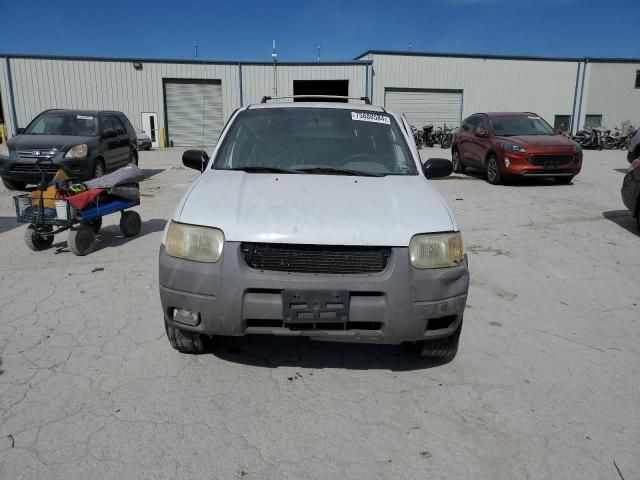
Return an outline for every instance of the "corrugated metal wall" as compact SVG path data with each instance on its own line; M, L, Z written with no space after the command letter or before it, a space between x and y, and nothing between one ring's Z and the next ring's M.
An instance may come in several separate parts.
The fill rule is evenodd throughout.
M0 96L2 100L3 116L5 124L7 128L8 133L13 132L13 123L11 117L9 106L8 79L6 69L6 57L0 57Z
M636 72L640 70L640 64L626 63L588 63L585 90L585 99L583 103L581 125L583 124L585 115L602 115L603 126L612 129L624 122L630 122L637 128L640 124L640 89L635 89Z
M48 108L116 109L124 112L134 125L141 126L141 112L158 112L160 126L165 126L162 78L209 79L221 80L223 90L223 107L225 118L236 108L239 98L237 75L237 65L211 65L143 62L142 70L134 69L132 62L111 61L10 58L18 126L23 127L40 112Z
M457 89L463 91L463 118L473 113L487 111L534 111L552 123L555 114L572 114L577 62L563 61L517 60L445 57L388 55L372 54L374 74L373 83L373 103L383 103L385 88Z
M41 58L31 58L11 57L10 61L18 127L24 127L40 112L49 108L115 109L124 112L135 126L141 126L141 112L157 112L160 126L165 126L165 110L163 94L163 79L204 79L221 81L224 122L241 102L239 64L231 63L209 64L142 61L143 69L135 70L132 61L113 60ZM335 65L320 64L278 65L278 95L292 95L293 79L305 80L340 79L349 80L350 95L361 96L365 95L365 65L352 63ZM259 102L264 95L273 95L273 66L268 64L242 64L242 99L244 104ZM4 60L0 66L0 89L5 109L8 115L7 80ZM14 131L13 125L9 125L10 131Z
M278 96L288 96L293 95L293 80L349 80L349 96L358 97L365 96L365 65L333 65L309 64L307 65L277 65L277 72ZM274 77L273 66L253 65L243 65L243 96L245 104L260 102L263 96L274 96Z

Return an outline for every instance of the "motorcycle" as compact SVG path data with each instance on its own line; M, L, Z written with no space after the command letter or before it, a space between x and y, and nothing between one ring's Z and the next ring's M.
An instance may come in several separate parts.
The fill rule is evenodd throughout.
M442 149L447 149L451 148L453 141L453 127L448 127L445 122L443 127L438 127L434 132L434 143L439 143Z

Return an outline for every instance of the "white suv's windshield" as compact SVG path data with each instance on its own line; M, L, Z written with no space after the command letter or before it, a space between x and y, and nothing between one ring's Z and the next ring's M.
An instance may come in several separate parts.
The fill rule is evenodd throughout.
M287 107L246 110L240 113L234 121L214 162L213 169L238 170L254 172L313 173L341 174L382 176L387 175L416 175L417 171L410 151L395 120L388 114L347 109Z
M554 132L551 126L544 120L536 115L528 115L526 116L515 116L495 117L491 118L491 123L495 136L543 135L553 135Z
M97 135L97 121L95 116L68 112L53 112L41 115L34 120L27 128L24 133L26 134L49 135L91 136Z

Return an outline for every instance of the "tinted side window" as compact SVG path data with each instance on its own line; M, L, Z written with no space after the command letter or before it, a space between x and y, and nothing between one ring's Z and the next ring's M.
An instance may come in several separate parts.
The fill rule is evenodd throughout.
M483 130L487 131L487 127L485 119L481 117L479 117L475 120L477 120L476 127L476 131L479 130Z
M476 128L477 117L470 117L465 123L467 128L463 130L466 132L474 132Z
M128 135L136 137L135 132L127 117L124 115L122 115L118 118L120 118L126 130L126 131Z
M125 134L125 128L120 119L118 116L112 115L113 116L109 116L114 126L116 133L116 135L120 136Z
M112 122L110 117L106 116L103 116L101 121L102 127L102 132L105 133L112 131L114 131L114 126Z

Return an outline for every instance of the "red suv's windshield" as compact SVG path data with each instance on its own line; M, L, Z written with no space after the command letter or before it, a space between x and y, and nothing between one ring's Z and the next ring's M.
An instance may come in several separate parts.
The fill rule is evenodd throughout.
M493 117L490 119L493 131L496 136L509 136L532 135L554 135L552 127L543 119L535 115L529 115L525 116L515 116Z

